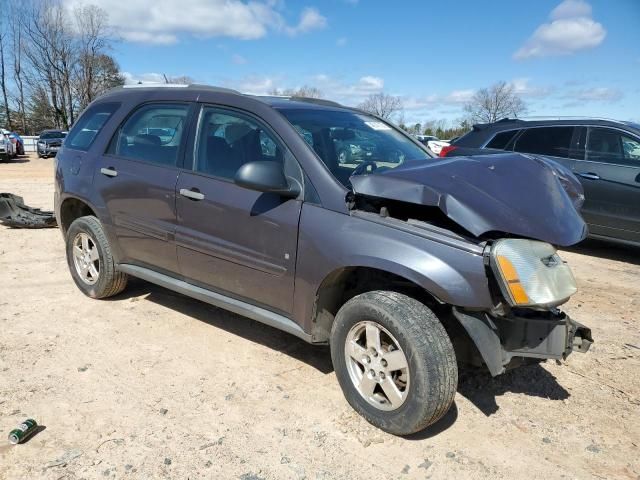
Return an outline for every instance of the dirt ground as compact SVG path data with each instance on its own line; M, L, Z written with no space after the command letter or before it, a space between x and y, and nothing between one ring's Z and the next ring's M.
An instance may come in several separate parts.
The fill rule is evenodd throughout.
M523 368L494 379L475 370L463 370L454 406L439 424L411 438L398 438L378 431L353 412L344 399L334 376L327 347L312 347L284 333L135 279L124 293L106 302L84 297L69 278L60 230L14 230L0 226L0 433L3 437L26 417L33 417L45 428L25 444L10 446L0 437L0 479L162 478L265 479L415 479L429 478L554 479L559 478L640 479L640 250L592 242L562 254L573 268L581 289L564 308L573 317L592 328L595 343L587 355L573 354L561 365L554 362ZM0 191L21 194L28 205L51 209L53 201L53 159L24 158L0 166Z

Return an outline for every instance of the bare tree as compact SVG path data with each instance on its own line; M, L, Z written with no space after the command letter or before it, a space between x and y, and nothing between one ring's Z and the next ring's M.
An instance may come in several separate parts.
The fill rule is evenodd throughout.
M25 56L30 64L28 81L32 90L38 86L46 86L55 115L55 127L68 129L73 122L74 117L71 81L75 49L72 41L73 37L63 7L57 4L44 1L33 5L31 10L25 13L26 17L24 28L26 40Z
M5 119L7 125L10 130L12 130L11 114L9 106L7 90L7 77L5 69L5 46L8 38L7 33L5 30L5 24L2 17L0 15L0 89L2 93Z
M23 27L20 16L18 5L14 3L11 8L12 13L10 22L11 30L13 65L13 79L18 91L17 102L17 109L20 119L23 134L27 134L27 121L25 103L25 96L22 65L22 53L24 48L23 39Z
M489 87L478 90L473 97L463 108L473 123L474 122L490 123L508 117L517 117L525 113L527 108L525 103L515 91L514 86L503 81L501 81Z
M76 90L79 103L79 109L83 109L98 95L102 92L97 88L96 79L99 59L104 53L107 47L106 14L103 10L94 5L76 7L74 11L77 32L78 54L78 60L76 64L75 77Z
M93 5L77 7L71 14L58 0L23 0L12 23L13 82L18 93L12 102L17 108L16 115L22 118L24 132L34 129L33 125L42 123L42 119L34 116L44 114L49 127L70 128L81 111L100 94L112 87L123 84L124 80L114 59L109 55L110 45L107 17L105 11Z
M297 97L310 98L323 98L323 94L321 90L316 87L307 85L303 85L302 87L297 88L277 89L279 88L272 89L269 93L270 95L281 96Z
M363 102L358 105L358 108L365 111L376 115L385 119L390 119L395 114L402 111L403 105L400 97L390 95L383 92L369 95Z

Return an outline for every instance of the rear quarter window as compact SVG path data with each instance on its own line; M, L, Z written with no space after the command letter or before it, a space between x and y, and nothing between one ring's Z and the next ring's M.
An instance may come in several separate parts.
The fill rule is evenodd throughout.
M66 137L65 146L72 149L84 151L88 150L112 114L117 110L120 105L119 103L103 103L91 107L84 112Z
M504 150L512 139L513 139L520 130L511 130L509 131L499 132L487 143L486 148L500 149Z

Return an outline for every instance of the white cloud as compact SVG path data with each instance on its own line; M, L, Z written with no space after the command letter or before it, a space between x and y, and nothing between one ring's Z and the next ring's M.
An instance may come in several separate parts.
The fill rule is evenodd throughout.
M382 78L373 76L365 76L360 78L357 85L361 88L365 90L370 90L373 92L378 91L383 89L384 85L384 81Z
M583 17L591 17L592 13L592 8L585 0L565 0L552 10L550 17L552 20L556 20L568 18Z
M349 40L345 37L341 37L336 40L336 44L338 47L342 47L347 45L348 41Z
M583 0L564 0L550 14L550 22L540 25L523 46L514 55L514 59L522 59L558 55L568 55L584 49L594 48L603 42L607 32L602 25L591 18L591 6Z
M314 30L322 29L326 27L327 23L326 17L322 16L316 8L306 8L301 12L299 23L295 26L285 26L284 31L291 36L295 36L301 33L305 33Z
M466 90L455 90L443 98L443 103L456 104L464 104L471 100L476 91L468 89Z
M247 2L239 0L181 0L178 5L174 0L91 0L91 3L100 7L108 13L109 22L114 31L126 41L155 44L172 44L178 42L180 35L192 35L198 37L228 37L246 40L262 38L272 31L282 32L293 36L326 27L327 19L315 8L307 8L302 11L299 21L296 25L290 26L280 12L282 3L272 0L254 0ZM70 9L81 6L87 2L83 0L62 0L65 6Z
M553 93L554 89L553 87L545 86L539 86L531 85L529 78L517 78L508 83L513 87L515 93L523 97L545 97Z
M280 88L279 84L281 79L267 76L251 76L243 78L239 81L230 81L226 82L226 86L233 88L243 93L254 95L267 95L276 88Z
M355 105L362 101L366 96L383 91L384 87L384 79L373 75L365 75L354 81L346 81L340 78L334 78L325 74L316 74L295 83L288 81L284 75L266 76L249 76L239 79L226 79L221 82L224 86L235 89L243 93L258 95L267 95L276 90L297 89L305 85L316 87L329 99L341 102L350 105Z
M567 93L566 98L571 98L578 102L606 102L610 103L618 101L623 98L623 93L618 89L606 87L593 87Z
M233 63L237 65L242 65L247 63L247 62L246 58L238 54L234 54L231 58L232 62Z
M135 74L128 72L121 72L125 80L125 84L152 83L165 83L165 79L163 74L150 72L150 73Z

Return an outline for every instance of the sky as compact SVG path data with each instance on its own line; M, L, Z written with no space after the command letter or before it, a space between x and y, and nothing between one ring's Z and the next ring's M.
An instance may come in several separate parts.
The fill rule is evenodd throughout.
M80 3L95 3L108 12L110 24L118 39L112 52L129 83L162 81L162 76L189 76L197 82L233 88L245 93L265 94L275 88L294 88L306 85L318 87L326 98L355 106L371 93L383 92L402 97L406 123L443 119L453 122L463 116L463 106L477 90L502 80L512 84L528 105L527 116L591 116L640 121L640 0L472 0L440 1L328 0L320 1L250 0L62 0L71 7Z

